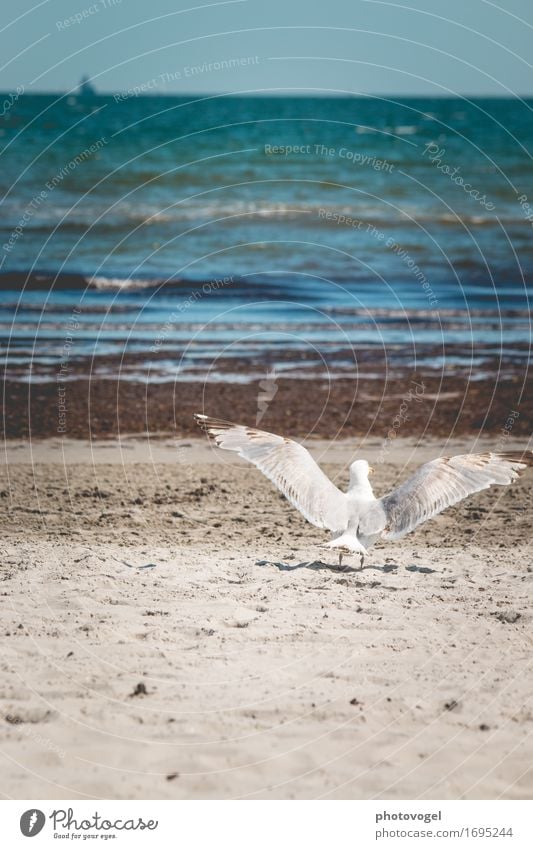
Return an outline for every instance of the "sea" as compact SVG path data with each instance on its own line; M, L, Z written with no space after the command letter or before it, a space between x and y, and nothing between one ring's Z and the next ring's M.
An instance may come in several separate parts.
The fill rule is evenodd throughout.
M352 375L380 378L377 361L393 369L467 374L474 381L494 372L511 376L527 369L531 346L530 300L533 265L533 100L512 99L253 96L141 96L134 90L112 94L0 94L0 351L6 379L35 382L84 377L138 381L244 381L274 372L298 379Z

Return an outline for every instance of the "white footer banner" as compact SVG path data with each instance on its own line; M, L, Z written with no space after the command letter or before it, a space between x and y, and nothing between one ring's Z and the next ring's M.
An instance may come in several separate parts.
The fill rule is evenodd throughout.
M0 801L0 845L9 849L20 846L45 847L69 844L125 847L185 847L189 849L211 849L217 847L236 849L322 849L329 847L361 849L368 847L408 847L414 849L429 847L492 847L496 849L533 849L533 803L529 801L389 801L166 801L150 800L128 801L15 801Z

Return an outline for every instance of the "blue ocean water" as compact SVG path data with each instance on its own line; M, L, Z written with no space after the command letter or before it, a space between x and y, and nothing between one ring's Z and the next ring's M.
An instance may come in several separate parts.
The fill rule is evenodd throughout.
M0 123L0 288L0 330L6 375L20 379L52 379L67 345L70 362L92 359L92 371L106 377L116 371L108 359L134 355L135 364L121 376L138 379L229 379L229 361L272 362L300 377L332 359L342 372L343 350L375 351L408 367L477 369L490 361L512 371L528 362L531 334L529 302L533 264L533 101L506 100L342 98L250 97L141 97L125 96L22 96L4 107Z

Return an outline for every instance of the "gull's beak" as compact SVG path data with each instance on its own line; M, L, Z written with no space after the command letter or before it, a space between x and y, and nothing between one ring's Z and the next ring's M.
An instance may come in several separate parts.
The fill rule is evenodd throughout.
M373 474L375 471L375 469L373 467L369 466L369 476Z

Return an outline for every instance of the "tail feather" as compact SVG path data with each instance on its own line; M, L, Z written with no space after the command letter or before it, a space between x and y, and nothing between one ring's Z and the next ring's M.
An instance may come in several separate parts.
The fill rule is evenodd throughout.
M366 554L367 552L366 548L360 542L355 534L348 531L343 533L329 542L324 544L323 548L333 549L337 548L342 549L349 549L351 552L356 553Z

